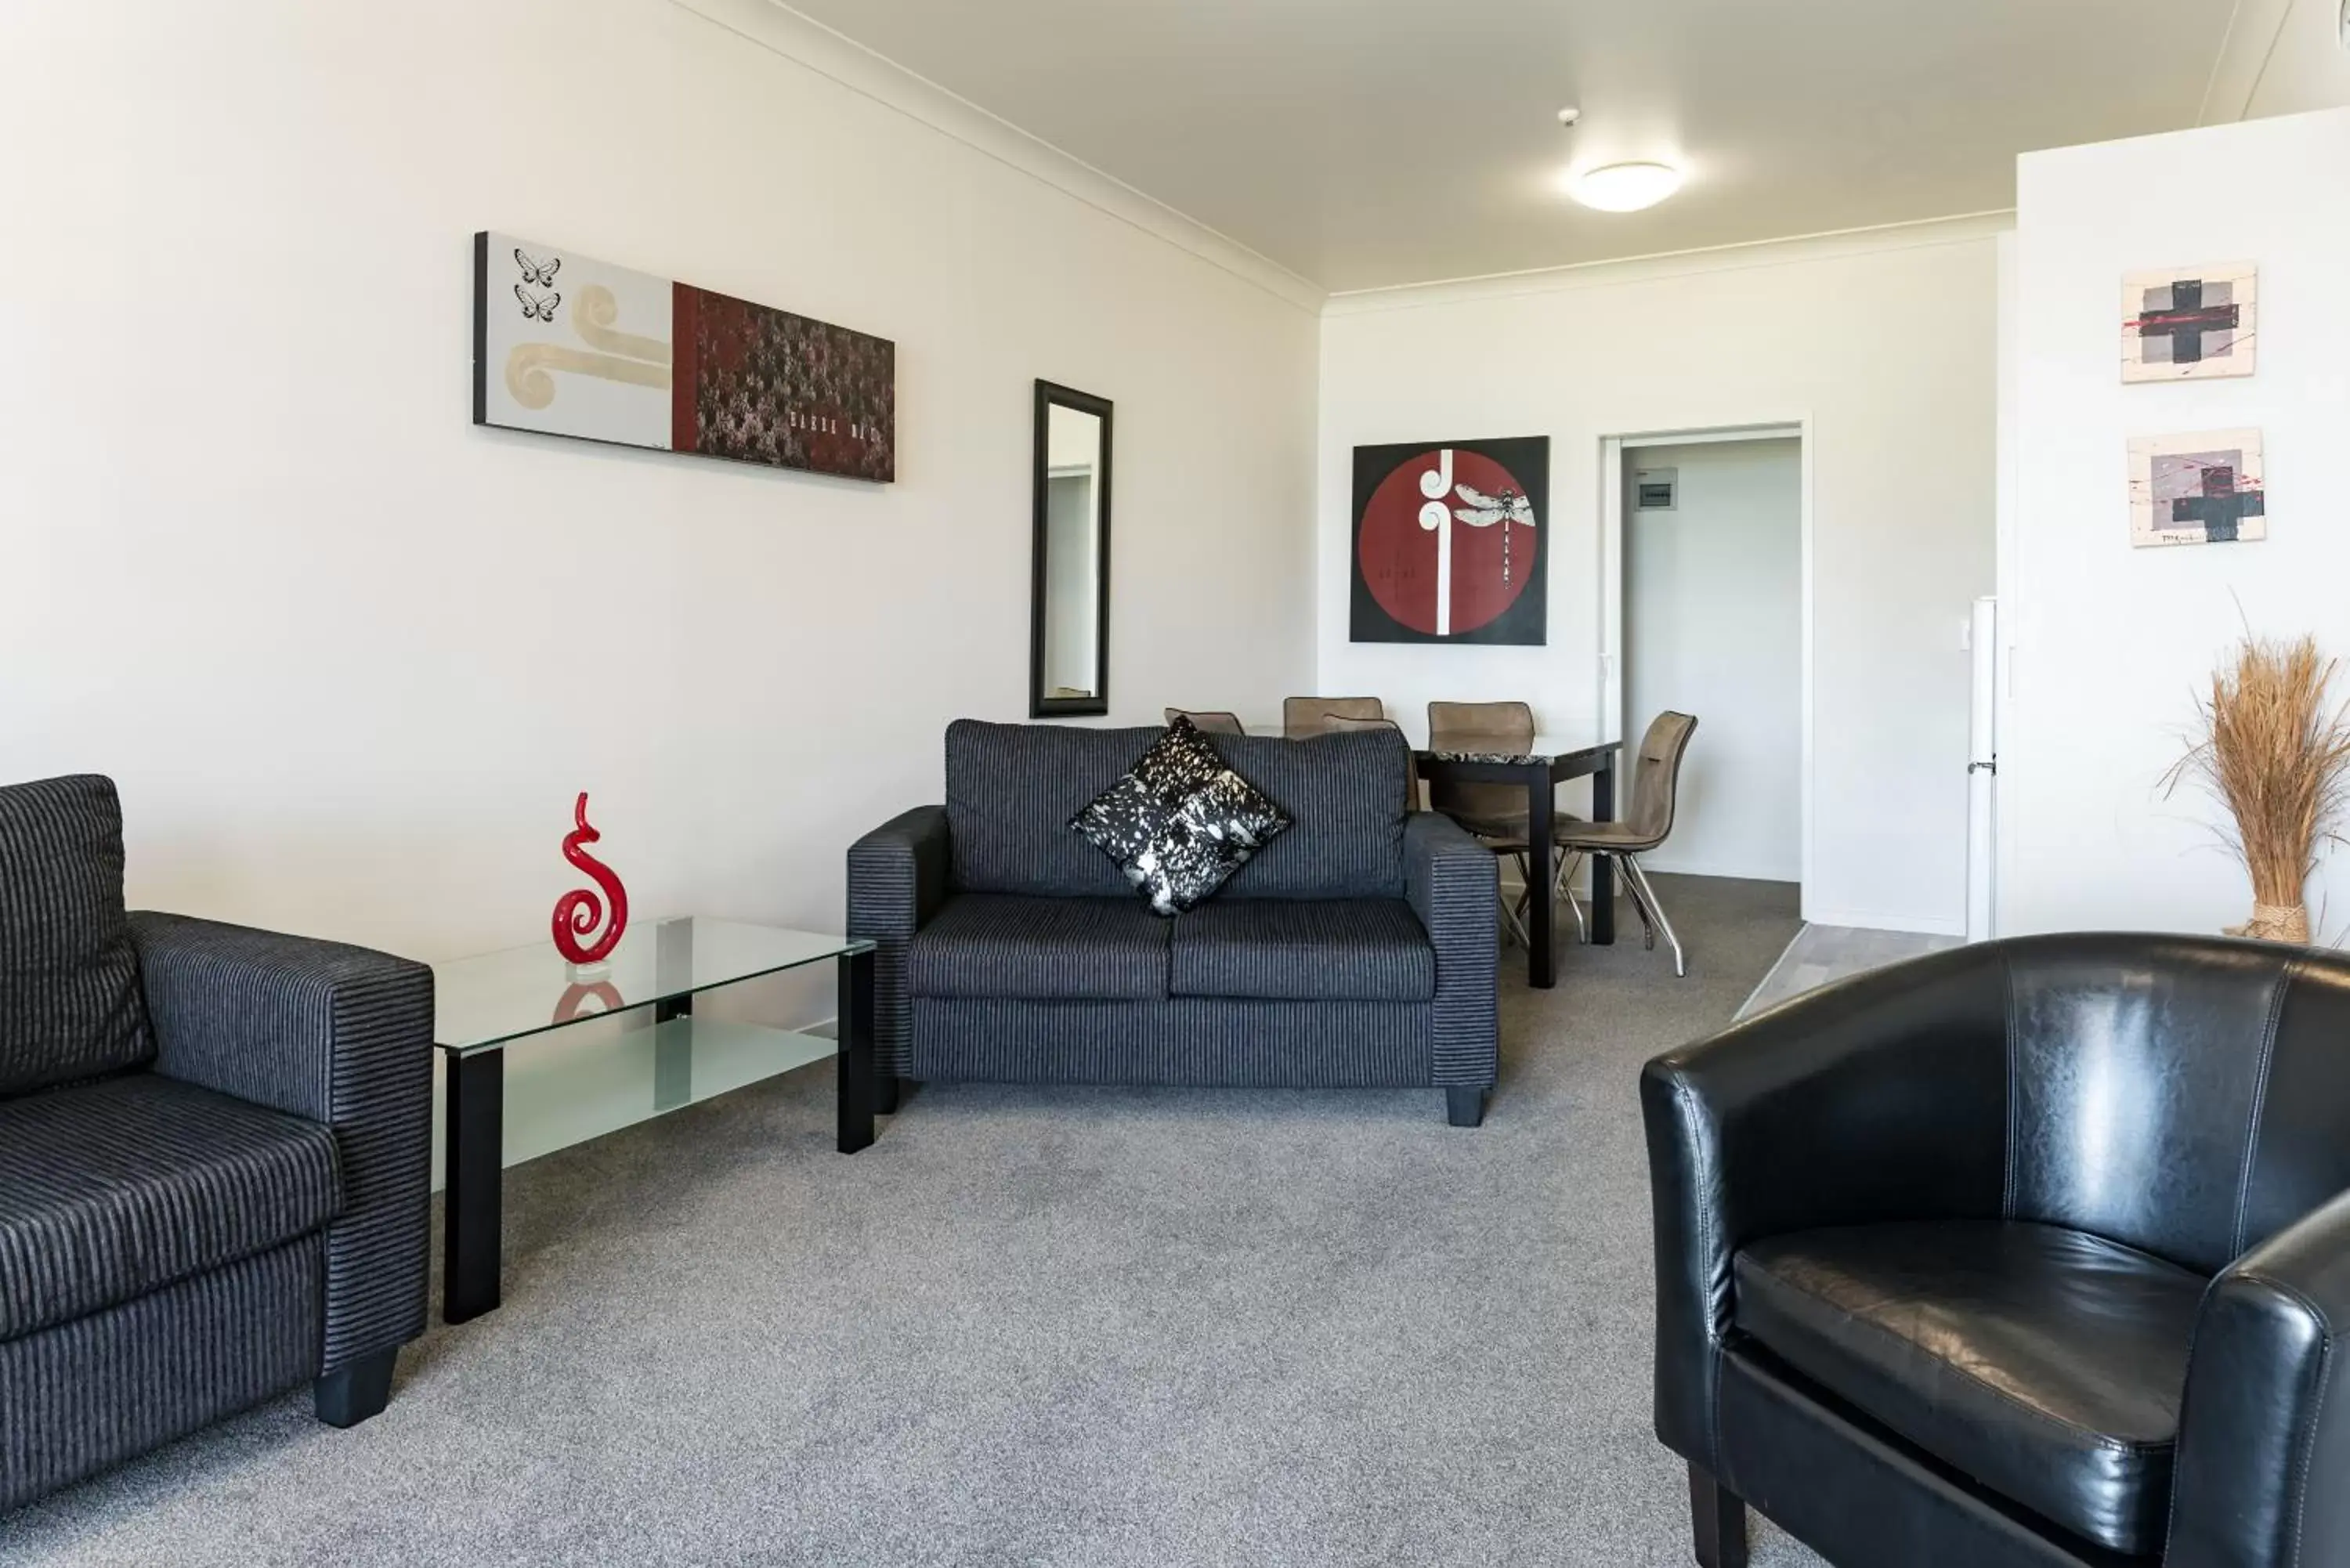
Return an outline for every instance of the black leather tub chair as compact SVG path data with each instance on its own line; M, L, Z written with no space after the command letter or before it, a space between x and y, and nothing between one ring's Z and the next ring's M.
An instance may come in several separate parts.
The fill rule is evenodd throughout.
M423 1328L428 1258L432 977L423 966L364 950L163 914L124 912L121 811L111 782L87 774L0 788L0 1511L309 1381L320 1419L344 1427L378 1413L388 1399L397 1349Z
M1743 1563L1749 1503L1840 1568L2328 1568L2350 1563L2350 959L2312 950L2203 938L2069 934L1981 944L1876 971L1812 993L1648 1065L1641 1085L1652 1174L1658 1278L1656 1415L1659 1437L1690 1464L1699 1563L1716 1568Z

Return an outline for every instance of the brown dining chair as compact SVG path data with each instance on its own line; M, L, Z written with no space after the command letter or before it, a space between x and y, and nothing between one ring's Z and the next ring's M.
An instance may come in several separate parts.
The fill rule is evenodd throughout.
M1284 736L1291 740L1303 739L1330 732L1329 720L1335 716L1358 720L1379 720L1385 717L1384 704L1376 697L1330 698L1295 695L1284 700L1283 712Z
M1625 883L1641 916L1646 932L1645 945L1653 950L1657 933L1661 929L1673 955L1676 976L1687 974L1683 950L1638 857L1665 843L1674 824L1679 771L1698 719L1669 710L1653 720L1641 742L1632 770L1629 809L1620 822L1577 824L1557 840L1566 853L1556 879L1572 903L1571 874L1584 856L1614 857L1622 867Z
M1241 720L1233 712L1214 711L1191 711L1170 707L1164 710L1165 722L1171 724L1179 715L1187 717L1199 731L1211 733L1244 734L1245 731Z
M1544 884L1532 870L1528 794L1519 784L1430 779L1430 807L1452 818L1498 854L1513 859L1521 872L1522 892L1513 905L1504 892L1503 914L1511 930L1523 945L1531 945L1523 913L1536 887ZM1461 749L1489 749L1499 753L1530 750L1537 732L1531 705L1521 701L1430 701L1428 706L1430 744ZM1554 846L1561 835L1584 825L1581 819L1563 811L1553 813ZM1570 898L1567 903L1581 932L1583 917L1580 907Z

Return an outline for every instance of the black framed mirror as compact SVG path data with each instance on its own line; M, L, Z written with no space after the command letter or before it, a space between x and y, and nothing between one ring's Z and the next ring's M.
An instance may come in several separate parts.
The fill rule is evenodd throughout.
M1039 379L1035 387L1034 449L1034 557L1030 711L1032 717L1103 715L1107 712L1112 424L1111 401Z

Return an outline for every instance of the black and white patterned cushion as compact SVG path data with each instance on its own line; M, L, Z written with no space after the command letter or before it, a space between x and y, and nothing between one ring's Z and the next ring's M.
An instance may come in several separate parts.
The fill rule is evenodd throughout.
M1188 718L1180 714L1128 774L1076 815L1068 826L1112 859L1160 915L1172 917L1211 895L1261 847L1291 825L1289 815L1222 762Z

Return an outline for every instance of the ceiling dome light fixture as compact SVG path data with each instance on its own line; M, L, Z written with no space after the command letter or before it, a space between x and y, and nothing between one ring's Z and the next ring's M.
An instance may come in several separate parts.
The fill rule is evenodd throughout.
M1601 211L1620 213L1638 211L1654 206L1673 195L1682 185L1683 174L1675 167L1653 161L1633 161L1608 165L1569 176L1566 192L1582 204Z

